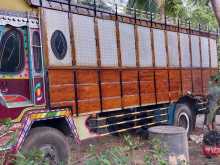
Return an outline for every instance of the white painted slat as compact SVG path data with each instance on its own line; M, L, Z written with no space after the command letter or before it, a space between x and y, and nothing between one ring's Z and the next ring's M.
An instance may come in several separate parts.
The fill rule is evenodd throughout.
M218 67L218 63L217 50L216 40L212 39L210 39L210 44L211 58L211 67L213 68L217 68Z
M121 54L122 62L122 66L133 67L137 66L136 65L136 61L135 44L134 26L135 25L132 25L124 23L119 23L120 37Z
M165 41L164 31L162 30L157 29L153 29L154 43L155 59L155 66L158 67L166 67L167 65L167 58L166 54Z
M44 9L44 17L46 24L46 28L48 41L49 55L49 65L54 66L71 66L72 64L71 46L70 41L69 23L68 20L68 13L63 12L54 10ZM51 45L51 39L52 35L56 30L60 30L62 32L66 39L67 43L67 51L65 56L64 59L60 60L56 58L52 50Z
M138 33L139 45L139 58L140 66L143 67L151 67L153 66L152 57L151 39L151 35L150 28L139 26L137 28Z
M208 38L204 37L200 37L201 41L201 47L202 61L202 67L209 67L209 44L208 46L209 43Z
M178 43L178 39L177 32L169 32L168 30L167 34L168 44L168 51L169 55L168 53L169 59L169 66L174 67L179 67L180 63L179 62L179 58Z
M101 66L118 66L117 46L116 33L115 23L114 21L98 19L99 38L100 49L101 57Z
M76 65L81 66L97 66L96 44L95 37L94 22L94 18L86 16L78 15L74 14L72 15L72 19L73 27L75 44L76 56Z
M188 34L186 34L180 33L180 43L181 59L181 63L182 67L190 67L191 65L190 49L189 46L189 38Z
M195 67L200 67L200 51L199 40L199 36L191 35L191 40L192 54L192 66Z

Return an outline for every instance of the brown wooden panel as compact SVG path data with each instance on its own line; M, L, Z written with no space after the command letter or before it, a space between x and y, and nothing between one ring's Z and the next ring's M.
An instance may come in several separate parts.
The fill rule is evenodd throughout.
M154 78L154 71L152 70L140 70L140 88L141 98L141 102L143 105L148 104L152 104L156 103L155 93Z
M123 70L122 73L122 81L124 82L133 81L137 81L138 79L138 74L137 70Z
M123 85L123 95L138 95L138 82L124 82Z
M154 93L151 93L147 94L141 94L141 101L142 105L155 104L156 103L155 94Z
M72 84L74 83L74 79L73 72L72 70L64 70L58 69L54 69L52 70L48 70L48 73L50 85L66 84Z
M50 100L51 106L74 106L75 102L75 98L74 85L74 80L73 71L69 69L49 69L48 72L49 82L49 86Z
M79 110L78 108L79 113L87 113L95 111L100 111L100 100L79 100L78 102L78 106Z
M194 69L192 70L193 80L193 94L196 95L202 95L202 84L203 86L202 82L203 84L201 74L201 69Z
M120 83L104 83L106 84L102 84L102 97L113 97L117 96L120 97L121 95L120 87Z
M154 81L154 71L152 70L140 70L139 75L140 73L140 80L143 81Z
M98 83L98 74L97 70L92 70L86 69L84 70L78 70L77 73L77 83L80 84L87 84L94 83Z
M121 108L121 97L116 97L112 98L105 98L102 100L103 104L103 109L105 110L112 109L116 109Z
M181 76L180 78L181 74L180 76L180 70L169 70L169 77L170 81L169 79L170 87L170 97L172 101L177 100L180 98L182 93L181 92L181 78L180 80Z
M165 102L169 101L169 91L168 78L168 74L167 70L157 70L155 71L156 85L156 90L157 100L158 104L160 102Z
M95 99L99 98L99 88L98 84L93 84L95 85L79 85L77 86L78 94L78 98L79 100L92 99L97 98Z
M182 89L183 95L187 94L188 91L192 92L192 83L191 70L181 70L182 74Z
M208 83L210 76L210 69L203 69L202 72L203 86L203 94L206 95L208 94Z
M101 73L101 79L102 83L105 82L119 82L120 81L120 77L119 72L118 70L102 70Z
M127 96L129 95L125 96L127 95L123 96L122 103L124 108L125 107L135 106L139 105L139 96L137 95L133 95Z
M123 91L122 106L125 107L134 106L139 104L138 87L138 74L137 70L123 70L122 73L122 85Z
M101 76L100 74L102 85L102 102L103 110L114 109L122 108L121 107L121 94L120 77L119 70L112 70L108 69L110 70L101 70Z
M169 97L168 92L166 93L162 92L164 93L157 92L157 101L158 103L167 102L169 101Z
M57 86L50 86L50 100L52 103L59 102L70 101L74 101L75 97L74 93L74 89L73 85L59 85Z

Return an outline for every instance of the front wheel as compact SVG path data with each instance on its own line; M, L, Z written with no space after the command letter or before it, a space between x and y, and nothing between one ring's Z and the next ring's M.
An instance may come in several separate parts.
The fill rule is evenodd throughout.
M174 119L174 125L177 126L182 127L186 129L188 136L192 132L193 128L194 119L193 116L191 109L187 106L189 105L183 104L178 104L177 103L176 108Z
M51 165L58 165L62 163L63 164L67 165L69 160L70 148L67 140L65 136L58 130L54 128L48 127L36 127L38 128L34 128L31 130L29 135L25 141L24 145L22 147L22 152L27 153L34 149L36 149L42 152L43 156L43 160L47 162Z

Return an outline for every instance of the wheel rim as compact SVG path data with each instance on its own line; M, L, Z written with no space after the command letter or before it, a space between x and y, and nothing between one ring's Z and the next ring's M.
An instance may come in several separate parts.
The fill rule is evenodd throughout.
M49 165L58 165L59 161L58 155L57 151L54 146L47 144L45 145L44 145L40 147L40 150L43 154L43 159L44 161L49 163Z
M190 125L189 121L190 121L188 116L187 113L183 112L181 113L180 114L178 118L178 126L185 128L188 133L189 130L189 123Z

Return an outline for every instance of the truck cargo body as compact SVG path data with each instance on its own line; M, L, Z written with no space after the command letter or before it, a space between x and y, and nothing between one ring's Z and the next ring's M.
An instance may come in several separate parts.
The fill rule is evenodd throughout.
M158 22L151 19L143 19L120 14L116 11L110 12L94 7L78 5L71 1L67 2L62 0L48 1L29 0L28 3L20 0L16 7L7 1L1 2L0 21L0 37L1 41L0 60L0 87L1 91L0 102L0 119L12 118L18 130L18 140L15 146L17 151L23 144L27 149L29 130L44 126L51 127L67 134L66 129L78 141L94 137L117 133L139 128L162 124L173 124L185 127L189 133L192 130L196 115L206 111L208 83L210 76L218 73L217 43L217 34L200 30L191 29L190 24L186 26Z

